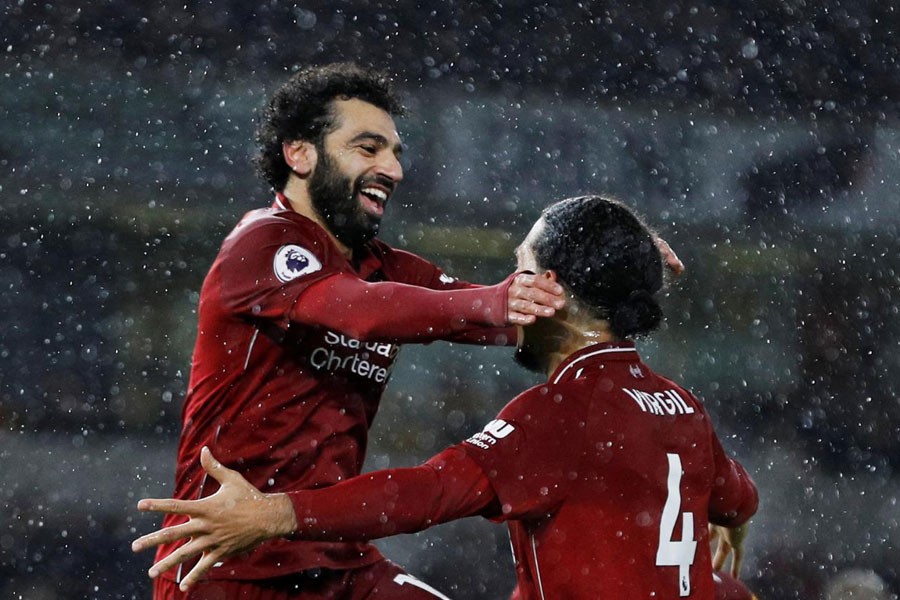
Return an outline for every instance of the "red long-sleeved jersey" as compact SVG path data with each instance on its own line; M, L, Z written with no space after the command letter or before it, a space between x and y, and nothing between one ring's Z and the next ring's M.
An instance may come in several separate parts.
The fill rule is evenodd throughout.
M201 288L199 325L188 390L183 409L183 429L178 450L175 498L194 499L213 494L219 485L204 475L198 460L200 448L206 444L221 461L266 492L319 488L358 475L363 463L368 433L401 343L444 339L492 344L514 344L515 328L505 327L508 282L483 288L454 280L423 259L374 240L348 262L323 229L278 201L271 208L250 211L227 237ZM370 544L275 540L244 556L232 558L210 571L210 578L249 579L267 578L316 567L349 568L377 561L381 554ZM174 550L176 545L164 545L158 550L157 561ZM166 516L164 526L179 524L183 517ZM164 576L177 578L185 569Z
M525 600L552 598L585 599L691 598L711 600L715 597L707 528L709 522L734 527L746 521L757 509L758 497L755 485L740 464L726 456L700 402L689 391L656 374L641 361L632 343L594 345L566 358L546 384L530 389L509 403L482 432L434 457L421 467L374 472L323 490L291 493L299 525L296 538L360 540L420 530L434 524L477 514L508 523L515 555L518 584L513 598Z

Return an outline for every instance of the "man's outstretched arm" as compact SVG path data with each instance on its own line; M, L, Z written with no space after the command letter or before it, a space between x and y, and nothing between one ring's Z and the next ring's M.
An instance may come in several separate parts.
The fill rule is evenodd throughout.
M447 290L438 290L395 282L367 282L349 274L338 274L325 278L309 287L300 297L289 314L292 321L339 331L362 341L375 341L401 343L431 341L486 328L500 328L533 323L537 317L549 317L565 305L563 288L556 283L529 273L515 273L497 285Z
M313 540L358 541L423 530L433 525L468 516L497 512L496 497L482 470L459 449L448 449L419 467L386 470L358 476L326 488L264 495L238 473L222 466L205 447L201 452L201 465L221 485L215 494L199 500L145 499L137 503L140 510L186 515L190 519L184 524L161 529L135 540L131 547L136 552L161 544L189 538L188 542L154 565L148 573L153 577L198 555L200 560L182 581L180 587L185 590L195 583L216 563L231 556L249 551L267 539L282 537Z

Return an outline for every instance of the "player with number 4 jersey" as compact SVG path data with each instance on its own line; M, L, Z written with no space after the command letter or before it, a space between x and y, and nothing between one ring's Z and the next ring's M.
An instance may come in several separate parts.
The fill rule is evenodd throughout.
M190 516L181 531L161 530L136 541L137 549L189 536L194 538L155 568L162 570L201 552L204 558L187 579L193 581L215 560L246 550L265 537L344 542L417 531L441 522L476 515L509 524L518 580L514 600L716 599L708 529L711 523L722 528L721 535L736 544L732 573L737 575L742 535L733 535L757 511L757 488L741 465L726 454L700 401L684 387L654 372L640 357L632 339L653 331L663 318L655 296L663 286L662 260L649 229L624 205L596 195L560 201L547 209L517 250L518 267L562 284L568 294L566 310L523 328L516 356L522 365L548 375L548 381L517 396L480 432L414 468L385 470L358 476L323 489L264 495L203 451L200 459L207 473L221 483L220 493L201 501L142 500L140 508Z
M558 366L547 384L531 389L513 400L486 429L459 446L480 468L495 493L499 514L490 515L509 524L519 583L517 599L541 599L543 590L553 590L552 598L712 598L711 560L707 535L707 521L728 526L745 521L757 506L753 485L744 470L726 457L703 408L694 396L670 380L655 374L640 358L632 342L594 344L570 355Z

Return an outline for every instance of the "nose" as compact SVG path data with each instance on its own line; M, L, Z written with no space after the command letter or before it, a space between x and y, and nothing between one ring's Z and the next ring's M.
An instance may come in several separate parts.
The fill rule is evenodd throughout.
M377 166L378 174L389 178L396 183L399 183L403 178L403 169L399 159L393 152L384 152Z

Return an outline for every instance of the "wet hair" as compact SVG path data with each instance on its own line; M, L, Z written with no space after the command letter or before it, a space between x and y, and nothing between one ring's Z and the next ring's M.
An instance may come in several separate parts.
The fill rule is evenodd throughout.
M300 70L275 92L263 114L256 136L259 149L255 162L258 173L276 190L281 191L285 187L291 170L284 160L282 145L286 142L301 140L315 143L320 149L326 134L336 128L334 108L334 100L356 98L370 103L394 116L403 115L404 109L393 90L389 79L383 72L349 63L334 63L328 65L307 67Z
M597 317L607 320L614 335L621 339L645 335L658 327L662 319L662 311L655 295L663 286L663 258L655 242L654 234L635 213L618 201L598 196L583 196L560 201L545 209L542 215L545 225L542 233L532 246L536 260L543 269L553 270L579 303L589 309Z

